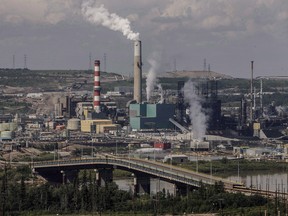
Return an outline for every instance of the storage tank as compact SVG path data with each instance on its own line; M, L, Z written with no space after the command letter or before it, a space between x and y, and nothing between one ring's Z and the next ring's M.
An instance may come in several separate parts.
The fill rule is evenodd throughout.
M79 130L80 128L80 119L75 118L73 119L69 119L67 123L67 129L70 130Z
M4 140L12 140L13 136L13 132L11 131L2 131L1 134L1 139Z

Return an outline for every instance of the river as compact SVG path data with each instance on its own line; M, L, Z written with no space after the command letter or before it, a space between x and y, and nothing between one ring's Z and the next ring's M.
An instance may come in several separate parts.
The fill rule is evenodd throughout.
M248 187L253 187L260 190L264 190L271 191L275 192L276 190L279 192L288 192L288 186L287 188L288 182L288 173L286 172L279 172L275 173L269 172L261 172L255 173L255 170L252 174L252 172L248 172L240 173L240 175L232 175L227 178L227 179L242 183Z
M151 178L150 182L150 186L151 194L156 194L156 193L165 189L166 193L174 194L174 185L168 182L166 182L156 178ZM114 181L118 186L120 190L131 191L133 191L134 187L133 186L133 178L123 178L119 179L115 179Z
M275 173L267 172L257 172L259 173L253 172L243 172L239 174L233 174L225 179L241 183L243 183L247 187L251 187L261 190L273 191L274 193L277 189L278 192L288 192L288 172L279 172ZM174 194L174 185L168 182L162 181L156 178L151 178L151 194L155 194L159 191L161 191L164 189L171 194ZM127 191L133 191L133 178L123 178L119 179L115 179L114 182L118 185L119 189Z

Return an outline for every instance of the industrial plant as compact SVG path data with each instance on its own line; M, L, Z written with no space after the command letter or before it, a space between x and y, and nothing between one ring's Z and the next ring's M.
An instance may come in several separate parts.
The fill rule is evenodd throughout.
M69 87L52 102L52 109L48 113L12 114L8 113L1 115L1 143L0 148L2 153L20 150L24 152L31 147L37 148L52 144L55 152L57 142L57 152L64 157L73 157L73 152L82 149L81 155L87 155L87 149L91 149L89 155L97 153L97 148L108 148L108 152L127 154L134 154L138 157L151 157L155 152L150 150L155 148L155 143L169 144L169 148L157 153L163 158L172 152L193 156L197 152L204 152L216 155L220 152L235 157L243 157L243 150L239 151L245 139L245 146L260 147L269 143L276 148L281 143L281 159L286 159L287 147L285 143L287 132L287 112L283 109L280 116L272 103L266 108L263 104L263 77L255 79L253 75L253 60L251 64L250 92L244 92L237 103L230 104L221 100L226 93L218 87L221 78L205 76L192 79L184 78L176 82L176 88L163 90L161 84L154 85L150 93L143 91L142 62L142 45L140 40L134 40L134 71L133 88L128 86L117 86L111 91L105 90L101 85L101 76L100 60L95 60L93 78L84 82L93 84L93 91L77 91L78 83L72 85L77 87L73 92ZM36 106L42 103L45 93L28 93L27 96ZM279 158L279 152L270 152L269 157ZM255 83L260 81L261 89L256 93ZM25 97L24 95L14 95L18 98ZM69 154L65 153L69 148L72 149ZM149 93L148 101L143 100ZM127 152L128 147L134 150ZM140 152L135 150L143 148Z
M287 26L288 16L284 1L230 3L222 0L209 2L182 0L138 2L134 1L114 2L95 0L69 1L42 1L33 1L33 7L23 7L15 1L4 1L0 21L1 28L0 97L0 215L161 215L288 215L288 76L281 76L276 73L288 74L285 58L287 51ZM105 4L115 11L110 12Z

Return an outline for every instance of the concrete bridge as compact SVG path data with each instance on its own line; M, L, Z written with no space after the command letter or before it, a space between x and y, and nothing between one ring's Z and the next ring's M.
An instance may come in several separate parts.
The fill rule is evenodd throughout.
M34 171L48 180L52 182L64 183L68 181L73 181L73 178L77 175L79 170L84 169L93 169L95 172L97 183L102 186L113 180L113 169L119 169L128 171L134 173L134 184L135 188L134 192L138 194L150 193L150 177L157 178L172 183L175 187L175 191L181 194L185 194L190 190L194 188L200 187L201 183L208 185L213 185L217 182L222 182L225 189L230 190L235 186L240 186L240 184L233 182L214 176L204 174L184 169L174 166L153 161L131 158L116 157L108 155L102 156L103 155L92 158L86 159L65 160L49 161L33 163L31 165Z

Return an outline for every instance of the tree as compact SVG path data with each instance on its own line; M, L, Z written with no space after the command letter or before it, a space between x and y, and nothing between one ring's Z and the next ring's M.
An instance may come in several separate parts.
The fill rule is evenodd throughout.
M20 210L25 209L26 192L26 187L24 179L24 176L21 177L20 193L20 198L19 207L19 211L22 211Z
M0 202L2 214L4 216L6 215L6 201L8 188L7 181L7 168L5 165L4 170L4 175L3 175L1 187Z

